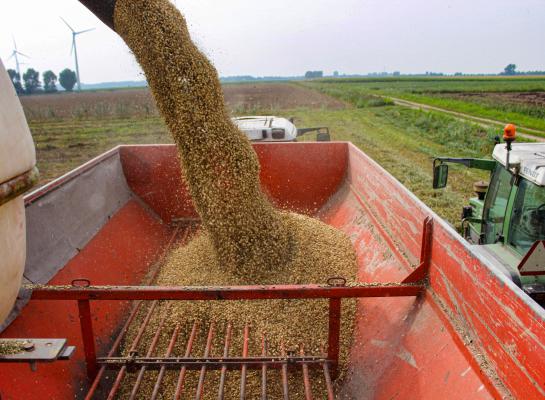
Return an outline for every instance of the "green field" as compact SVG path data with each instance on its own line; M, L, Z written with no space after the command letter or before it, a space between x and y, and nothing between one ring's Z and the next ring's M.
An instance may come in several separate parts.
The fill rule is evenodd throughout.
M133 118L96 118L29 121L29 125L34 139L37 151L37 163L41 177L41 182L45 183L61 175L119 144L125 144L168 143L172 142L163 121L158 117Z
M249 86L241 86L243 100L247 108L240 108L240 103L233 102L232 111L247 114L249 109L256 114L294 116L299 127L321 125L330 127L333 140L350 140L379 163L440 215L455 225L459 222L460 209L472 194L472 185L474 181L487 178L485 173L454 166L451 171L448 189L439 191L431 190L432 170L432 160L436 156L490 157L494 142L493 137L499 133L498 128L486 128L439 113L421 111L395 105L373 94L371 89L362 87L362 82L338 83L313 82L305 85L343 101L324 100L323 94L319 104L307 99L319 95L316 91L298 92L302 84L279 84L270 88L283 95L297 92L302 106L293 106L293 95L289 101L283 102L274 96L269 105L252 95L246 98L244 92ZM38 115L28 120L38 149L38 165L42 174L42 183L50 180L114 146L123 143L168 143L172 141L161 118L154 112L142 111L140 99L133 108L128 106L118 112L114 104L107 109L115 111L106 115L99 113L65 113L63 117L44 118L42 113L26 108L27 115ZM117 102L113 92L108 92L108 102ZM374 81L365 85L387 84ZM85 93L80 100L84 103ZM314 139L311 135L304 140ZM48 102L46 95L42 101Z
M358 106L358 101L363 104L373 97L382 96L398 98L467 114L478 117L501 121L508 121L524 127L545 131L545 77L519 77L437 78L421 78L343 79L314 81L304 84L324 93L345 99Z
M495 132L462 122L449 117L404 108L397 106L353 108L343 110L318 112L306 110L295 111L296 120L301 126L318 124L329 126L333 132L332 139L350 141L379 163L410 190L444 218L457 226L461 208L472 194L472 185L475 181L488 178L482 172L454 166L451 170L448 189L441 191L436 191L431 188L432 174L432 161L435 156L446 155L476 157L490 156Z

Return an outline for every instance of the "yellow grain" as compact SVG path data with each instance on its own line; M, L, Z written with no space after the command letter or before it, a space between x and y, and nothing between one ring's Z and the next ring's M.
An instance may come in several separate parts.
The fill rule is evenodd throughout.
M167 0L117 0L114 18L116 30L128 44L144 71L159 109L178 147L184 176L196 208L202 220L202 229L187 245L176 249L170 254L155 283L162 285L216 285L325 283L328 277L342 275L350 281L354 280L356 268L355 254L349 239L341 232L313 218L274 209L260 188L258 159L247 138L233 125L226 110L221 87L216 70L191 41L184 18ZM280 343L285 341L287 348L295 350L303 342L308 353L319 354L326 340L328 303L324 300L268 300L264 301L186 302L162 302L145 335L138 351L144 355L162 315L169 316L155 355L163 355L170 335L177 323L182 325L180 338L187 338L193 321L199 321L201 331L193 355L202 355L208 325L215 320L217 332L212 353L218 357L223 351L222 339L227 322L234 323L232 355L241 355L242 333L245 322L251 325L251 355L261 355L261 336L266 333L270 344L270 353L278 355ZM342 358L346 361L354 311L354 301L345 301L342 330L343 344ZM260 397L259 372L249 372L247 399ZM162 385L162 397L171 399L178 374L173 370L167 374ZM218 373L209 373L204 398L217 398ZM148 372L139 392L139 398L149 398L157 373ZM299 371L291 374L292 398L297 399L304 395ZM226 399L238 398L239 382L234 373L229 374ZM271 371L270 399L280 398L279 371ZM320 371L313 376L318 399L323 395L323 379ZM193 397L199 373L190 372L186 386ZM126 398L136 377L131 373L122 388L120 398ZM180 339L173 354L182 355L185 350L185 341ZM133 327L124 348L126 353L136 332Z

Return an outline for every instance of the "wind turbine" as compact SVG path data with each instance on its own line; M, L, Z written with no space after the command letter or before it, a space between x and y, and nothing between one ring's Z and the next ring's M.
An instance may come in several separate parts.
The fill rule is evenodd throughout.
M16 70L20 78L21 76L20 69L20 65L24 63L20 63L19 60L18 56L22 56L28 58L30 58L28 56L18 51L15 39L16 38L12 37L14 46L14 48L11 55L8 59L14 58L15 60L16 66Z
M95 28L88 29L81 31L76 31L61 17L60 16L61 19L67 26L71 31L72 33L72 43L70 55L74 54L75 61L76 75L77 81L78 91L81 91L81 86L79 70L78 58L77 54L76 37L77 35L91 31L95 29Z

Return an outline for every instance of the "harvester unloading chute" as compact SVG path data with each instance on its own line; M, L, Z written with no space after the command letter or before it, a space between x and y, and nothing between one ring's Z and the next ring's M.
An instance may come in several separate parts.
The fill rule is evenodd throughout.
M0 327L8 316L14 303L21 285L25 263L26 241L25 212L22 193L35 183L37 175L34 144L21 106L11 81L8 76L3 65L0 60L0 250L2 262L0 266Z

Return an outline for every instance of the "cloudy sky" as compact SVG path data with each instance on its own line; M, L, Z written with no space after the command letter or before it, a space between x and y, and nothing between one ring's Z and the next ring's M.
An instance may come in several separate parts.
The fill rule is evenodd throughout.
M336 69L342 73L361 73L400 70L403 74L430 71L475 73L498 72L508 63L514 63L522 70L545 70L545 0L220 0L176 0L177 6L186 16L193 37L199 46L212 60L222 76L237 75L301 75L307 70L324 70L328 75ZM59 17L64 17L77 31L93 27L97 30L78 36L78 50L82 83L143 79L142 73L124 43L76 0L3 0L0 9L0 57L9 69L15 67L13 59L7 60L13 48L12 35L16 39L18 50L30 56L21 69L32 67L40 71L51 69L57 73L65 67L73 68L74 62L70 55L71 33Z

